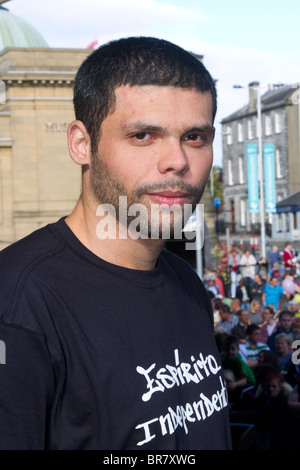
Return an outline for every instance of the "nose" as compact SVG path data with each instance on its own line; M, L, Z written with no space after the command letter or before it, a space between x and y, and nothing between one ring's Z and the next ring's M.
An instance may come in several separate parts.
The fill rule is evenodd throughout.
M177 175L186 173L189 167L188 158L183 147L182 146L180 141L170 139L166 144L165 142L160 151L158 163L158 169L160 173L164 174L169 173L173 173Z

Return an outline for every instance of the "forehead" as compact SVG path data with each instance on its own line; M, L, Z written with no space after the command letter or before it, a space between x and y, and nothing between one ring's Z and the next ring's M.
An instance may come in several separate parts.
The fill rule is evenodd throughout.
M143 118L146 116L150 119L159 117L163 120L170 120L174 121L187 120L197 120L197 124L212 124L213 106L212 97L210 92L199 92L198 90L167 86L157 86L153 85L141 86L135 86L123 85L115 89L115 105L111 114L115 115L126 120L131 119Z

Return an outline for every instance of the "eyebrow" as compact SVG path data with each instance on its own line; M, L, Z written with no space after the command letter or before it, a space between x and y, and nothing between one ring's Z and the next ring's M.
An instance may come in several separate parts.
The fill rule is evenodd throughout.
M138 121L126 124L125 124L120 128L125 131L132 130L136 130L145 132L146 131L150 131L160 133L168 134L169 132L165 127L153 125L153 124L142 121ZM211 134L214 132L214 128L211 124L206 124L202 126L192 126L184 130L183 135L187 134L196 133L204 133Z

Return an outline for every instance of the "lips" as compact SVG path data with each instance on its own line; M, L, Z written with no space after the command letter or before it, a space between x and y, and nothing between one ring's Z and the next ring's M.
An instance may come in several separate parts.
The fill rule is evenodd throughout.
M171 206L174 204L179 204L181 205L187 202L188 196L188 194L180 191L174 191L167 190L153 193L149 193L148 196L151 200L157 204L168 204L166 205Z

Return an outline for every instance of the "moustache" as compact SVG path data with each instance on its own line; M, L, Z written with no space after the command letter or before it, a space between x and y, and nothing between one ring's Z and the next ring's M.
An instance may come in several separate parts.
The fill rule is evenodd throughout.
M203 193L203 190L191 185L181 181L170 180L165 182L153 183L145 184L136 189L135 194L139 197L149 193L163 191L171 190L175 192L176 191L180 191L185 193L193 199L199 201Z

